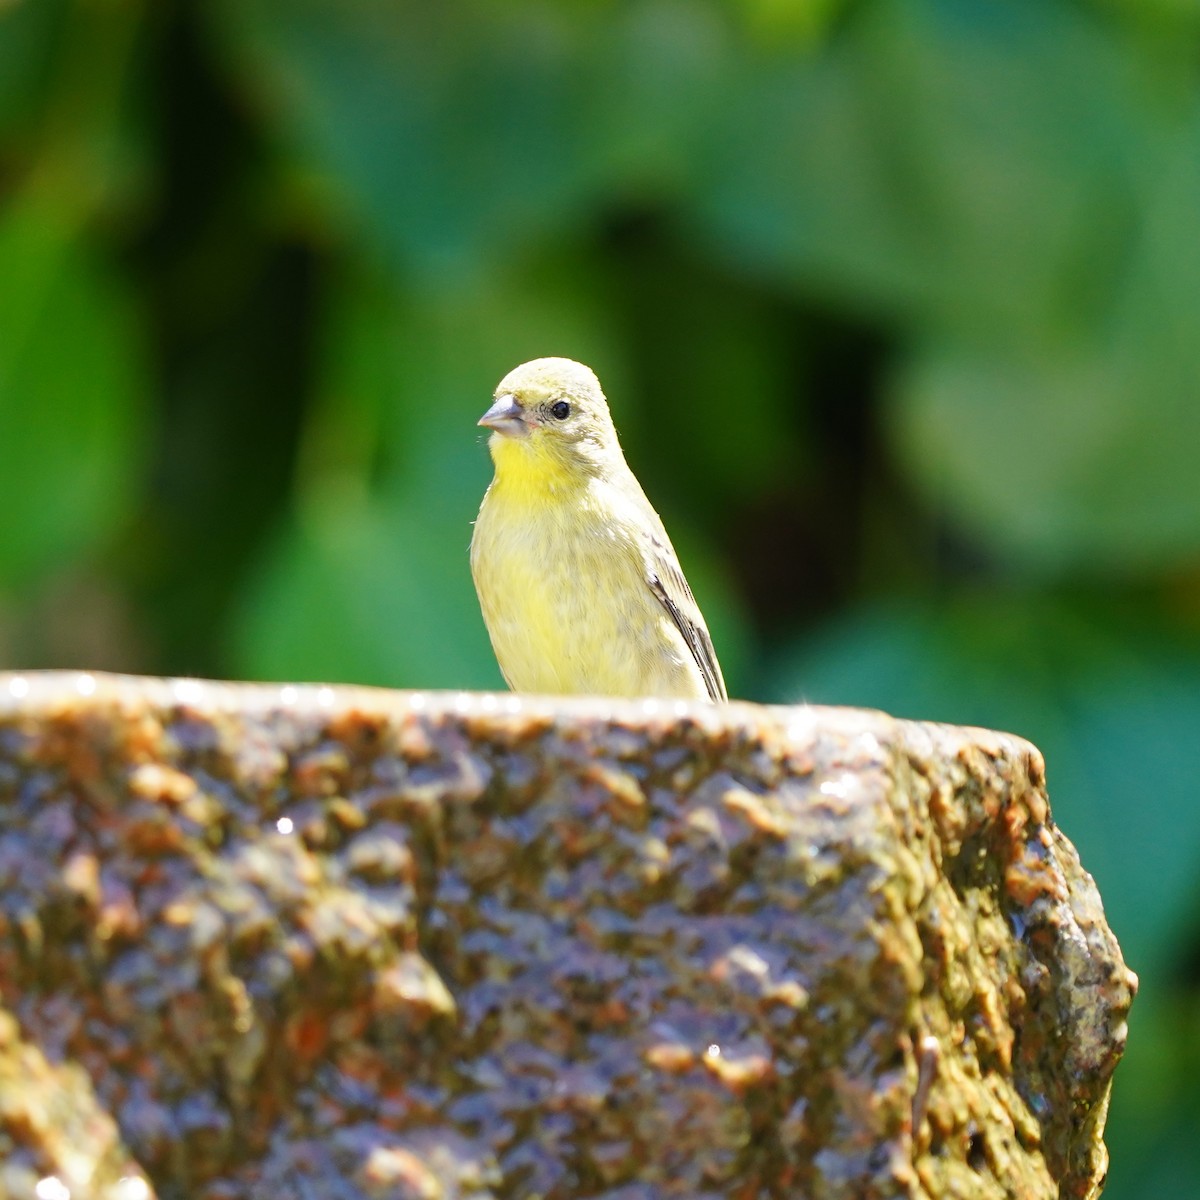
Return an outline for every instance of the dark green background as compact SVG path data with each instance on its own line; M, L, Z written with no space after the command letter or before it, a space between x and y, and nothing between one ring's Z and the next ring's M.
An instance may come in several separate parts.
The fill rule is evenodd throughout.
M1200 4L1195 0L576 0L173 0L0 0L0 664L472 688L500 686L466 568L470 523L491 470L476 422L498 378L525 357L559 353L589 361L604 380L631 461L664 517L709 620L733 693L753 699L874 704L901 715L998 726L1029 736L1046 752L1054 811L1101 885L1112 923L1143 983L1111 1112L1112 1200L1194 1196L1200 1176L1200 802Z

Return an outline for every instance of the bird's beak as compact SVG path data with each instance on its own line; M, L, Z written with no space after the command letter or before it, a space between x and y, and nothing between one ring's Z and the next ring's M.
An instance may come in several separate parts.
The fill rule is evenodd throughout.
M525 423L523 411L512 394L499 395L492 405L478 421L479 426L486 427L506 436L528 436L529 428Z

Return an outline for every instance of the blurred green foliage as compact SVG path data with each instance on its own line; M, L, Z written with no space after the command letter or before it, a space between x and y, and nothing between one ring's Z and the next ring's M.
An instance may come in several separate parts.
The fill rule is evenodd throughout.
M898 714L999 726L1028 735L1045 750L1056 815L1099 880L1114 927L1144 983L1109 1123L1115 1200L1193 1195L1200 1170L1198 865L1200 857L1200 500L1200 4L1189 0L598 0L572 5L488 0L0 0L0 663L445 687L499 687L466 567L470 524L490 471L475 421L498 378L523 358L563 353L592 363L605 383L631 460L672 530L737 695L881 706Z

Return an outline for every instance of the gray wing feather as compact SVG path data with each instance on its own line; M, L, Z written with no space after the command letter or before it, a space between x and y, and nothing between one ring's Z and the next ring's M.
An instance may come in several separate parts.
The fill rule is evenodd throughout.
M651 533L645 559L647 582L678 628L700 671L710 699L718 701L727 699L726 687L706 625L664 530L661 537Z

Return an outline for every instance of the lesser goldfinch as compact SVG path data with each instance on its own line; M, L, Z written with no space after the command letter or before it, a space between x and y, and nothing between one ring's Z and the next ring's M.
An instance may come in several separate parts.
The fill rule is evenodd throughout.
M496 472L482 502L471 544L471 567L484 618L503 677L515 692L726 699L726 689L709 634L661 521L626 462L600 384L590 368L565 358L540 358L517 367L501 381L479 425L493 431L488 443Z

